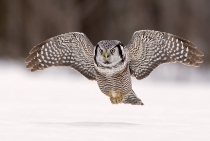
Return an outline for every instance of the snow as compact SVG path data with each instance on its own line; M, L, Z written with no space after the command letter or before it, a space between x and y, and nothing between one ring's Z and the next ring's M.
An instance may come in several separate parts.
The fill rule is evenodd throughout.
M52 68L37 72L32 73L21 65L14 63L8 65L4 62L0 62L0 119L0 141L67 141L71 140L75 141L80 140L102 141L119 140L126 141L130 140L157 141L196 141L200 140L205 141L210 141L210 106L209 102L210 96L210 82L193 82L193 83L169 81L160 81L151 79L151 78L140 81L133 79L133 88L137 95L143 100L144 106L135 106L122 104L118 105L112 105L108 98L101 93L95 81L90 81L71 71L66 68Z

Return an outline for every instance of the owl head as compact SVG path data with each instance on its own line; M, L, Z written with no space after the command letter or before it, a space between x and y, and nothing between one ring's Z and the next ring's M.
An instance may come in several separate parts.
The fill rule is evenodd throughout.
M100 66L107 67L113 67L119 64L124 62L126 55L124 51L124 47L122 43L120 41L114 40L105 40L98 42L96 46L95 45L94 54L94 59L96 64Z

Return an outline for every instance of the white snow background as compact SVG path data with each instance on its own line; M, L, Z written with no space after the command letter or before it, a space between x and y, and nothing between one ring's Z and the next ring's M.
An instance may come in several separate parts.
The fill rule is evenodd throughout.
M135 106L122 104L116 105L112 105L108 97L101 93L95 81L90 81L71 70L66 68L52 68L32 73L28 70L26 70L24 65L17 62L0 61L0 141L75 141L79 140L92 141L110 141L114 140L129 141L133 140L144 141L210 141L210 84L208 70L201 75L196 71L200 68L181 67L186 71L177 75L177 71L172 71L177 65L163 65L156 70L146 79L139 81L133 78L133 88L137 95L143 100L144 106ZM182 81L183 77L188 78L189 76L189 81ZM203 75L204 80L199 78Z

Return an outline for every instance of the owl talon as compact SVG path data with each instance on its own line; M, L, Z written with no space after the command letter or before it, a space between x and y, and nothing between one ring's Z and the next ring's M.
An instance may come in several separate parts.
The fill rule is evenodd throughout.
M123 98L122 94L118 92L110 92L109 94L111 103L114 104L118 104L122 102Z

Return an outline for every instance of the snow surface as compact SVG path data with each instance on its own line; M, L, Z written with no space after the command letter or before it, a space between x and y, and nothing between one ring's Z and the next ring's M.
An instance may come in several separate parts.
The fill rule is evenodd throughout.
M117 140L126 141L131 140L154 141L210 141L210 84L205 82L193 83L165 81L152 81L151 79L139 81L133 79L133 88L137 95L141 98L145 105L143 106L135 106L122 104L118 105L112 105L108 98L100 92L96 82L87 80L77 74L74 75L65 69L59 69L53 68L42 71L32 73L19 65L7 65L1 62L0 77L0 141L75 141L79 140L94 141L104 141Z

